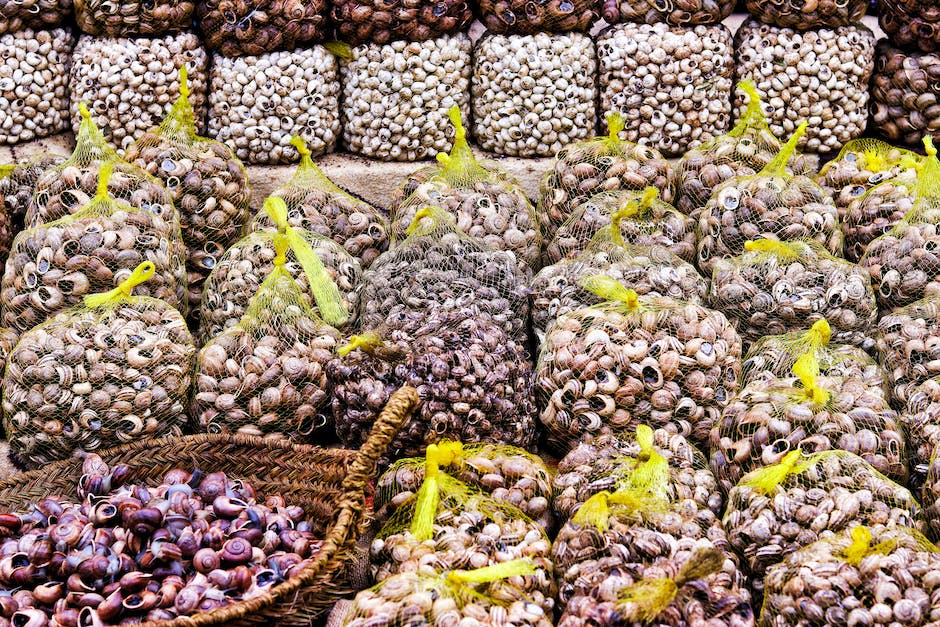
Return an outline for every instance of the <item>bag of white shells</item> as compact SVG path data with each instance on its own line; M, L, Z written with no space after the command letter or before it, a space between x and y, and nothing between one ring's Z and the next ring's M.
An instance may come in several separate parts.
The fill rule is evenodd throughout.
M675 173L669 162L656 149L621 140L618 135L624 129L624 120L618 111L607 117L609 136L596 138L567 146L558 153L549 170L541 181L537 214L543 238L549 242L559 227L565 223L580 204L595 194L607 191L629 190L638 191L650 186L659 189L662 202L672 202Z
M365 274L360 297L360 328L373 329L398 316L466 308L494 322L522 347L528 340L528 279L519 266L518 259L510 252L491 248L482 240L468 236L456 225L451 215L441 208L426 206L417 211L404 239L398 241L393 237L393 247L378 257Z
M930 378L940 375L940 300L934 295L884 314L879 320L875 337L878 356L887 374L893 401L901 408L907 403L913 389Z
M416 387L422 402L394 438L383 461L422 454L428 445L448 438L468 443L482 442L509 444L530 450L535 447L537 416L533 388L534 372L525 347L506 334L505 330L472 308L451 308L399 313L385 324L350 339L327 366L332 394L332 411L339 439L348 447L357 448L363 444L380 412L393 393L404 385Z
M559 624L574 627L602 624L678 626L692 624L743 626L754 625L749 594L725 533L716 514L685 494L669 493L671 479L668 461L653 450L649 456L635 466L615 490L598 492L580 506L569 521L559 532L553 545L552 556L558 581L558 604L562 614ZM688 579L681 576L688 568L705 563L709 566ZM680 578L674 585L658 593L663 578Z
M925 297L940 294L940 233L940 161L930 136L924 138L928 154L917 175L917 182L911 189L913 203L903 219L882 235L871 241L858 264L869 270L879 305L885 310L906 305ZM868 193L873 194L877 192L877 188Z
M632 432L640 422L681 434L699 443L706 443L710 429L738 389L741 365L741 340L726 316L697 305L665 298L638 297L635 292L605 276L586 278L581 284L605 300L602 304L579 309L559 317L547 332L537 364L536 395L548 441L556 451L566 453L578 444L604 434Z
M226 144L197 135L195 118L189 95L187 68L184 64L180 70L180 96L159 127L150 130L125 151L125 159L162 181L170 193L179 215L183 239L187 247L188 302L191 313L198 316L203 284L222 253L239 238L249 215L250 192L246 169Z
M716 188L724 182L736 177L754 175L768 165L781 150L782 145L770 130L759 95L750 79L740 81L736 88L747 96L747 108L730 131L711 140L687 152L676 165L676 208L683 213L697 219ZM787 165L788 169L795 174L804 174L812 169L804 155L795 152Z
M793 368L794 377L755 382L746 387L728 404L710 435L711 467L723 491L729 492L746 473L758 468L779 463L790 452L797 449L813 452L843 450L859 455L879 472L904 485L909 477L904 436L896 413L891 407L882 386L868 386L865 382L848 378L820 376L818 363L813 353L807 353L798 359Z
M23 230L27 207L32 197L37 179L45 170L65 162L66 157L50 154L41 154L26 160L8 164L0 165L0 264L5 264L15 234Z
M550 503L552 496L552 473L539 457L515 446L485 443L467 444L450 440L441 440L436 446L442 454L438 463L457 479L480 490L498 500L511 503L549 531L552 527L553 519ZM426 457L411 457L396 461L378 480L373 504L374 520L381 523L396 511L399 506L417 493L424 480Z
M442 458L446 461L450 453L430 444L425 455L425 478L416 494L400 505L396 512L382 527L372 542L369 553L372 573L375 581L380 582L400 573L411 572L433 575L440 571L495 566L512 560L526 558L532 560L533 572L524 576L496 582L487 587L486 594L507 601L521 595L551 616L554 606L554 573L550 556L551 542L540 524L532 520L511 503L488 496L448 475L440 469Z
M600 436L590 443L582 443L568 453L558 464L553 481L554 489L553 508L559 520L568 520L584 502L601 491L617 491L631 480L632 472L657 455L667 460L669 475L663 489L671 500L693 499L702 509L708 509L719 516L723 509L723 496L709 467L707 458L683 436L664 429L652 429L646 425L639 425L634 433Z
M305 295L285 267L289 243L286 235L277 232L274 239L276 254L272 270L250 300L241 319L208 342L199 352L195 391L191 411L194 426L198 432L243 434L315 442L328 424L330 396L325 367L341 340L340 332L326 323L314 312ZM343 310L340 293L311 249L298 249L297 253L303 265L316 274L307 274L314 297L321 310Z
M34 468L81 453L148 438L180 435L187 426L186 407L196 355L195 345L181 313L163 300L133 293L157 274L153 261L143 261L112 290L102 293L86 293L81 304L59 313L45 323L23 334L9 357L3 381L3 425L11 446L11 458L23 466Z
M874 348L873 329L878 313L870 278L865 269L834 256L815 240L804 239L781 242L769 238L744 242L745 252L737 257L718 259L714 265L708 303L724 313L734 322L744 342L754 342L767 335L778 335L799 330L824 318L830 326L830 333L836 342L870 349Z
M830 538L820 540L787 556L783 562L770 568L765 579L765 597L758 625L762 627L791 627L795 625L924 625L935 625L940 618L940 608L934 602L940 588L940 550L917 530L905 528L855 526Z
M176 213L171 204L167 213L155 213L112 197L109 192L113 163L109 161L101 164L100 172L92 174L98 184L97 193L76 212L18 233L14 241L0 287L0 315L4 325L19 333L29 330L57 313L81 302L86 295L115 287L127 278L142 260L154 263L154 275L138 292L165 301L169 306L185 310L186 300L185 250Z
M836 257L842 253L842 233L839 227L839 216L832 197L808 176L788 174L786 167L807 127L804 121L775 158L756 175L735 177L717 187L699 217L698 266L701 271L710 275L718 259L741 255L746 241L763 238L783 241L802 238L816 240Z
M583 307L599 303L603 300L582 286L579 281L590 276L603 275L629 286L641 296L662 296L696 304L704 303L708 290L708 283L692 265L682 260L668 247L656 244L649 246L638 246L626 243L620 227L622 220L616 217L611 224L600 229L589 242L583 252L576 257L563 259L540 270L530 284L530 298L533 331L539 343L543 341L546 330L557 317Z
M458 229L469 236L478 239L491 249L512 252L522 271L538 269L542 243L534 209L518 182L495 164L478 162L471 151L461 119L460 109L455 105L447 113L457 133L450 154L438 153L437 158L440 166L432 171L420 170L416 180L427 179L415 187L413 182L405 182L406 189L415 188L401 205L393 209L390 219L395 239L404 238L419 209L430 206L442 208L453 217Z
M391 626L424 625L479 627L510 625L521 627L553 627L552 616L526 597L522 590L516 589L512 581L533 576L535 569L531 560L521 559L475 569L434 572L405 572L386 579L372 588L362 591L353 599L338 625L342 627L371 627L379 624ZM497 596L487 590L499 582L505 591Z
M911 474L910 484L913 490L921 486L927 474L930 463L940 443L940 377L934 377L912 387L906 405L900 412L900 420L905 431L910 458L909 467Z
M860 138L849 142L833 160L824 165L816 179L821 186L833 195L842 223L846 259L856 263L864 254L869 244L901 220L913 205L912 187L916 184L918 173L925 159L911 151L895 147L876 139Z
M360 263L341 246L328 237L290 226L286 202L280 197L269 197L262 208L276 228L251 232L231 246L218 260L204 285L202 298L200 324L197 340L203 346L226 329L238 324L261 285L274 269L274 261L277 256L275 244L278 234L286 235L289 247L284 268L296 282L307 306L313 309L326 324L338 329L355 324L363 276ZM327 277L339 289L340 302L329 299L320 300L326 293L315 289L321 269L325 270Z
M606 226L613 225L624 242L639 246L649 246L656 245L668 248L684 261L694 261L697 243L696 221L659 199L659 189L649 187L642 191L616 191L599 193L578 204L568 219L557 230L553 239L547 245L543 256L545 265L576 257L583 253L596 234Z
M798 549L858 525L916 528L923 532L924 524L920 505L908 489L887 478L858 456L844 451L829 451L807 454L797 449L789 452L779 463L752 471L743 477L729 493L723 524L731 544L739 556L754 592L760 595L767 569Z
M369 267L378 255L387 250L389 243L389 229L388 222L381 210L341 188L331 181L313 161L310 152L302 138L296 136L290 141L300 154L301 160L293 176L287 184L272 192L271 196L283 199L288 208L287 221L290 226L318 234L331 239L341 246L365 268ZM274 227L266 212L260 211L248 225L248 233Z

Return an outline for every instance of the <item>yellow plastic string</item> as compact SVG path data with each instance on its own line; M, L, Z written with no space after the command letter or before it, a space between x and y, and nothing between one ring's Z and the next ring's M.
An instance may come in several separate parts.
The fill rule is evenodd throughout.
M667 499L667 489L670 475L668 462L653 446L654 433L651 427L644 425L639 425L636 430L636 439L641 449L638 458L640 462L629 474L622 484L621 490L631 491L639 493L647 493L653 498L658 500Z
M85 102L79 102L78 107L81 120L79 130L76 136L76 146L68 162L77 163L89 163L95 160L119 160L117 153L109 146L100 130L91 118L90 112Z
M829 392L818 385L819 367L817 359L814 354L810 353L798 358L792 369L793 373L797 376L803 385L807 398L811 400L814 404L825 404L830 398Z
M795 153L799 142L805 133L808 127L808 122L804 120L781 150L767 165L760 173L762 175L775 175L784 174L786 166Z
M831 328L828 322L824 319L820 319L815 322L805 336L811 347L818 348L829 344L831 337Z
M453 219L449 213L440 207L432 206L424 206L417 211L406 231L406 235L411 236L424 236L433 233L439 226L444 225L457 231L457 229ZM421 224L424 219L428 219L433 223L428 227L422 227Z
M337 355L344 357L356 350L362 350L369 352L384 344L381 338L376 332L369 332L351 336L346 344L337 349Z
M433 538L433 524L440 502L440 466L449 464L451 453L449 448L441 449L437 444L432 444L427 447L425 458L425 477L417 496L414 518L412 523L411 532L420 543Z
M274 267L282 268L286 263L286 253L289 248L289 244L285 235L279 232L274 235L274 242L276 254L275 258L273 261Z
M352 51L352 47L348 44L338 41L331 41L323 43L323 46L333 55L341 59L348 60L353 57Z
M633 197L625 201L611 216L611 238L618 246L625 246L621 230L621 224L624 219L632 217L649 208L653 200L658 197L659 193L658 189L654 187L647 187L639 198Z
M531 576L536 574L536 569L530 558L521 558L472 570L456 570L447 572L445 576L448 582L457 585L488 583L516 576Z
M445 440L437 444L438 452L438 462L439 466L444 467L450 466L459 460L463 458L464 449L462 443L458 441Z
M611 515L611 505L615 505L622 511L634 513L643 512L662 511L668 504L665 500L656 495L640 490L621 488L615 492L603 491L593 495L581 505L572 518L572 522L580 527L589 525L601 531L609 530L609 519Z
M333 326L342 326L349 318L349 314L344 305L337 286L328 276L322 263L304 237L287 223L287 206L283 199L276 197L269 197L264 204L265 210L280 232L286 237L290 248L294 253L302 267L323 320Z
M847 563L856 567L867 556L875 554L888 554L897 547L897 540L891 539L884 541L872 546L873 537L869 528L861 525L852 529L851 533L852 543L842 551L842 555Z
M798 244L778 241L770 239L760 239L758 240L747 240L744 245L745 250L751 252L761 252L783 257L788 258L798 257L800 253Z
M352 198L350 194L335 184L312 160L311 153L304 140L300 136L294 135L289 142L298 152L300 156L300 162L289 184L295 187L308 187L315 186L324 191Z
M917 184L913 191L918 198L933 199L940 198L940 161L937 156L937 150L933 143L932 137L928 135L924 137L923 142L927 155L923 162L921 169L918 171ZM922 203L918 203L911 212L913 214L924 207L917 206Z
M5 164L0 166L0 178L5 178L9 176L14 172L16 168L16 164Z
M619 111L615 111L608 114L606 117L608 128L608 136L606 139L607 143L612 146L620 143L619 134L625 127L625 122L622 115Z
M812 462L803 457L801 448L788 452L779 463L756 470L749 473L741 479L740 485L752 488L766 495L770 494L789 477L800 474L812 466Z
M115 288L107 292L89 295L85 296L83 300L86 307L95 308L114 303L119 302L131 296L134 288L152 278L155 272L155 266L153 262L149 261L145 261L138 265L128 278L123 281Z
M625 588L618 594L619 608L624 622L634 622L649 623L656 619L672 602L678 593L680 587L692 581L700 579L719 571L724 563L724 556L716 549L703 549L695 552L683 566L674 578L663 578L641 581Z
M473 154L466 137L466 130L463 124L459 106L455 105L448 110L448 116L455 129L455 138L450 153L438 152L436 158L441 166L441 171L438 176L452 185L458 187L467 185L478 179L486 176L486 171L477 161Z
M630 309L635 309L639 306L638 295L634 290L627 288L618 282L606 276L592 276L582 278L579 282L580 285L602 299L608 301L616 301L624 304Z
M761 105L760 97L752 80L748 79L744 79L738 83L738 89L742 91L749 97L749 101L745 111L728 135L732 137L740 137L744 135L749 128L761 125L765 118Z
M105 202L109 200L108 186L113 173L114 162L107 161L102 163L99 169L95 197L87 204L92 204L101 202Z

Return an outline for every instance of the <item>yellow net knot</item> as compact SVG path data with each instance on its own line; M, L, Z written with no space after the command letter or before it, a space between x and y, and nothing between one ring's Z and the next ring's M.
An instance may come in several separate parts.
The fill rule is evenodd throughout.
M472 570L460 570L448 571L445 576L450 583L457 585L462 585L480 583L488 583L516 576L532 576L536 574L536 570L534 564L530 558L522 558Z
M741 486L750 487L766 495L770 494L789 477L800 474L811 466L802 455L802 451L798 448L786 454L780 462L751 472L741 479Z
M888 169L888 164L884 154L875 148L870 148L863 151L862 154L865 169L875 172L881 172Z
M619 134L625 127L625 122L622 115L619 111L615 111L608 114L606 118L608 129L608 137L607 139L610 143L619 142Z
M762 171L762 174L780 174L784 173L787 164L796 152L797 146L804 135L808 127L808 122L804 120L798 127L794 133L776 156L768 164Z
M311 158L311 152L302 137L295 135L291 137L290 143L298 152L302 161L307 160Z
M324 43L323 46L333 55L341 59L348 60L353 57L352 48L350 45L339 41L330 41Z
M356 350L363 350L367 352L371 351L383 344L381 337L376 332L368 332L363 334L353 335L345 345L337 349L337 354L343 358Z
M767 253L788 258L796 257L799 255L797 245L770 239L761 239L757 240L747 240L744 245L745 250L749 252L760 252Z
M633 216L649 208L654 200L659 196L659 189L651 186L644 189L642 196L630 198L623 203L612 216L612 223L618 226L615 230L619 231L619 224L625 219Z
M755 109L760 110L760 96L756 89L755 83L750 79L743 79L738 84L738 89L744 92L744 94L748 96L748 111Z
M831 328L828 322L824 319L820 319L815 322L807 333L806 337L812 347L818 347L825 346L829 344L831 337Z
M449 214L444 210L439 207L431 206L424 206L417 210L414 217L406 230L406 235L415 235L419 230L421 222L425 219L429 219L433 221L435 226L442 223L450 223Z
M852 541L850 545L844 549L843 556L848 564L858 565L864 557L871 553L872 548L871 544L873 537L871 532L867 527L859 525L852 529L851 534Z
M96 194L92 202L98 202L107 201L109 197L108 188L113 172L114 164L110 161L106 161L100 164L98 175Z
M440 473L438 461L439 456L437 444L430 444L426 450L425 465L425 476L417 495L414 518L412 522L411 532L420 543L433 538L433 525L440 502Z
M90 112L86 103L83 101L78 103L78 110L83 124L87 122L92 124L91 116Z
M819 369L818 360L814 354L810 353L797 359L792 369L793 373L798 377L804 388L807 398L811 400L814 404L824 404L828 401L830 396L828 391L820 387L818 383Z
M466 131L462 121L461 111L458 105L453 105L448 111L447 115L455 129L455 142L466 142Z
M463 443L456 441L445 440L436 445L435 459L434 460L438 467L446 467L451 465L455 462L463 457ZM431 454L430 446L426 454L426 460Z
M926 155L931 158L936 157L938 153L933 141L932 136L927 135L923 138L923 142L925 149Z
M680 587L692 581L704 578L720 570L724 564L724 557L721 552L713 548L696 550L674 578L663 578L641 581L623 589L618 596L619 608L625 622L635 622L648 623L653 621L675 600Z
M115 288L107 292L85 296L84 301L85 305L90 308L94 308L121 301L131 296L134 288L147 281L154 276L155 270L154 262L146 261L138 265L128 278L123 281Z
M190 98L190 91L188 83L188 71L187 67L185 63L180 67L179 74L179 81L180 85L179 90L181 96L185 98Z
M623 303L630 309L636 309L639 305L638 295L634 290L627 288L615 280L605 276L591 276L580 279L580 285L602 299L608 301L615 301Z
M636 440L641 450L641 455L648 457L657 452L653 449L654 442L654 432L652 428L647 425L638 425L636 429Z
M636 431L637 442L640 446L639 463L627 477L619 492L649 495L652 499L661 500L667 499L667 489L670 476L668 461L653 447L653 431L648 425L639 425Z
M593 495L586 501L579 508L572 519L573 524L580 526L591 526L601 531L605 531L609 528L610 506L611 491L602 491Z
M289 249L289 244L287 238L283 233L277 232L274 236L274 242L276 255L272 263L277 267L283 267L286 263L286 253Z

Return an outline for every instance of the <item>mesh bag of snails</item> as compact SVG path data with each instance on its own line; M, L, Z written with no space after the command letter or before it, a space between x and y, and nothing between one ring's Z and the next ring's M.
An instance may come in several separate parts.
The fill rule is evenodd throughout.
M546 265L579 256L586 250L597 233L606 226L613 225L624 242L639 246L662 246L668 248L685 262L694 261L697 246L696 223L691 217L683 214L658 198L659 191L652 186L640 192L630 191L616 191L599 193L580 203L565 223L558 228L552 240L546 246L542 257Z
M860 526L808 545L787 556L783 562L770 568L765 579L765 597L758 623L759 627L789 627L795 625L914 625L935 626L940 618L940 610L934 602L940 583L940 553L935 545L915 529Z
M918 174L917 182L911 189L912 206L902 219L883 234L871 241L859 262L860 266L869 270L880 308L887 309L903 306L925 297L940 294L940 232L940 162L930 136L923 140L929 152Z
M9 242L6 247L8 251L14 235L23 229L28 206L33 195L37 181L46 170L62 164L68 157L54 154L39 154L30 158L12 163L0 165L0 202L2 206L0 213L0 220L6 225L0 228L0 232L8 231Z
M312 308L326 324L338 328L354 323L359 300L358 294L362 281L362 271L359 262L330 238L291 226L288 220L288 210L285 201L278 197L269 197L265 201L263 210L277 227L277 230L263 230L250 233L230 247L218 260L204 285L199 329L197 339L202 346L227 329L238 324L261 285L274 269L274 261L277 256L275 242L279 233L286 236L289 246L284 267L297 284L307 306ZM324 297L339 289L340 301ZM320 281L323 271L334 287Z
M723 496L709 467L707 458L683 436L661 429L652 430L648 425L638 425L635 434L603 435L588 443L582 443L568 453L558 464L553 482L554 492L553 507L559 520L568 520L579 506L601 491L616 491L629 483L632 472L651 459L660 456L668 462L669 475L664 488L666 494L673 500L693 499L702 509L709 509L718 516L723 510Z
M146 438L180 435L187 426L186 409L197 350L181 313L165 301L134 293L136 288L156 276L156 265L145 260L109 292L86 294L82 302L21 335L8 360L3 382L3 425L11 447L11 458L25 467L38 467L81 451L88 452Z
M882 316L879 320L875 338L878 356L887 373L893 399L901 408L906 404L914 387L930 378L940 375L940 303L936 297L928 297L904 307L900 307Z
M498 500L509 502L547 529L552 527L553 518L550 503L552 496L552 473L539 457L515 446L486 443L465 444L450 440L442 440L436 444L441 455L437 462L457 479L480 490ZM375 521L381 523L394 513L397 508L417 493L424 480L428 455L397 460L378 480L373 504Z
M329 392L325 365L332 357L341 336L337 330L323 322L308 303L302 291L286 268L287 237L277 232L275 239L276 256L273 269L249 301L244 314L235 326L228 328L205 345L199 353L196 374L196 386L191 411L194 426L201 432L234 433L309 441L321 434L329 422ZM311 281L317 305L342 309L341 295L315 256L312 265L318 272Z
M0 34L18 33L26 29L50 30L67 22L73 11L73 0L20 0L12 2L5 2L0 9Z
M940 4L935 0L880 0L879 5L879 24L893 44L911 50L918 50L926 52L940 51Z
M225 57L237 57L305 47L323 41L326 35L329 8L326 0L200 0L196 3L195 12L197 24L209 49L219 52Z
M371 627L380 624L396 627L426 625L476 627L511 625L522 627L553 627L552 616L527 597L513 582L533 577L537 572L530 559L519 559L468 570L451 570L437 573L405 572L386 579L372 588L359 592L338 624L342 627Z
M533 388L534 372L525 347L511 338L498 325L469 308L405 312L392 317L387 324L352 338L337 351L338 357L326 366L332 392L332 411L339 438L347 447L356 448L364 443L379 413L392 394L403 385L417 387L422 403L390 443L388 456L391 460L423 454L426 446L444 439L458 440L465 443L482 442L509 444L531 450L535 446L537 414Z
M901 484L906 484L909 475L904 437L897 414L889 405L888 397L881 386L868 386L862 381L847 378L819 376L819 364L812 352L798 358L793 368L794 377L755 382L742 389L725 409L710 435L710 464L722 490L728 493L749 471L778 463L791 451L799 448L809 452L844 450L860 456L878 471Z
M651 24L664 22L673 26L686 27L703 24L718 24L734 12L737 0L683 0L679 1L669 0L603 0L601 10L602 17L609 25L624 22Z
M386 44L396 40L414 41L418 42L466 31L473 19L472 5L464 0L448 0L444 2L421 1L404 4L390 4L384 0L341 0L329 3L331 23L335 26L337 39L354 46L367 43Z
M761 592L767 569L798 549L857 525L924 528L921 507L909 490L884 476L857 455L843 451L827 451L806 455L797 449L789 452L779 463L755 470L745 475L729 493L723 524L732 547L737 551L754 591Z
M890 141L913 146L919 144L925 134L936 135L940 118L940 103L934 87L940 74L940 52L920 52L906 48L895 47L886 38L877 42L874 66L870 88L871 112L868 130Z
M744 252L744 241L763 238L787 241L800 238L816 240L834 255L841 255L843 239L837 210L831 196L810 177L802 175L791 175L785 169L808 125L804 121L776 157L756 175L736 177L727 181L716 188L699 217L698 268L710 275L718 259L737 256Z
M549 614L553 610L555 592L552 561L550 556L551 542L540 524L532 520L511 503L488 496L442 472L437 462L442 453L436 445L430 445L428 453L424 479L417 493L401 505L377 534L370 547L370 560L375 581L381 582L398 573L415 572L431 575L446 570L492 566L523 558L532 559L533 573L523 577L495 582L486 590L491 596L510 599L522 595Z
M477 5L480 20L489 32L498 34L521 35L532 35L540 33L586 32L599 17L599 8L597 0L549 0L538 2L529 2L525 0L481 0Z
M619 111L607 116L608 135L569 145L559 152L541 182L537 212L543 237L549 242L554 236L555 231L567 221L578 206L595 194L608 191L627 190L640 191L651 185L659 190L662 202L672 202L675 173L669 162L657 149L618 139L625 123Z
M99 128L95 125L85 104L78 103L81 121L76 137L76 146L70 157L60 164L46 169L40 174L34 185L34 191L26 211L25 226L30 228L65 217L85 207L95 194L100 181L99 172L102 166L107 163L112 164L111 180L108 185L108 192L114 198L140 208L165 220L176 220L172 195L160 181L140 168L121 159L107 143Z
M830 332L836 342L871 349L874 345L872 334L878 312L870 278L865 269L832 255L816 240L796 240L784 242L768 239L745 241L743 254L736 257L716 260L709 295L709 304L724 313L735 322L739 333L746 342L754 342L767 335L777 335L802 329L818 320L825 319L831 327Z
M533 330L539 343L544 339L545 331L557 317L581 308L602 302L598 296L581 286L580 281L584 278L601 274L629 286L641 296L662 296L696 304L702 304L707 297L708 283L691 264L684 261L665 246L635 246L624 242L621 231L612 224L600 229L581 254L576 257L564 259L539 271L531 282L531 309Z
M429 206L440 207L452 215L458 228L467 235L479 240L492 249L509 251L514 255L521 268L534 270L538 268L541 240L534 209L518 182L497 166L478 162L471 151L461 119L460 109L455 105L447 111L456 133L450 154L438 153L439 169L428 177L427 181L417 186L414 191L391 215L391 227L396 239L404 236L421 208Z
M449 213L438 207L425 206L417 211L405 237L399 241L393 236L391 249L378 257L365 274L360 295L360 326L364 329L374 329L397 315L411 313L430 313L435 311L469 308L478 315L487 317L501 327L514 340L523 346L528 340L528 278L519 268L518 259L508 251L492 249L479 239L468 236L457 226Z
M197 135L194 113L189 97L187 68L184 64L180 70L180 96L160 126L149 131L125 151L125 159L162 181L170 193L179 214L183 239L187 247L188 299L190 310L198 313L203 283L220 255L238 239L249 217L250 192L245 168L229 147L220 142Z
M933 454L940 442L940 377L934 377L912 387L905 407L900 413L900 418L907 437L907 443L910 457L909 464L911 475L910 483L913 489L921 486L927 474Z
M113 0L74 0L75 21L83 32L92 35L108 37L147 36L159 36L184 30L192 25L195 3L191 0L145 0L141 1Z
M18 332L29 330L57 313L81 302L85 295L115 287L128 277L139 263L150 260L155 266L155 275L138 292L167 302L170 307L184 308L186 287L185 252L175 211L169 212L166 217L126 203L111 196L109 191L113 163L107 161L101 165L97 194L75 213L21 232L15 237L0 288L0 316L4 325Z
M725 316L698 305L662 298L638 297L637 293L604 276L586 278L581 284L606 301L559 317L547 332L537 364L536 397L541 411L540 418L551 446L564 454L579 443L603 434L630 432L640 423L666 428L702 443L707 442L709 431L738 389L742 346L739 336Z
M868 0L822 0L818 2L806 2L802 0L782 0L771 2L760 0L745 0L745 5L748 12L763 23L785 28L792 28L802 31L825 28L835 28L852 25L859 22L865 14L868 7Z
M389 239L388 223L380 210L333 183L313 161L309 150L301 138L295 135L291 142L301 155L301 161L291 180L284 186L274 191L272 195L283 199L288 209L287 221L290 226L312 232L329 238L340 245L366 268L383 252L388 249ZM274 224L264 211L257 214L248 226L248 232L273 228Z

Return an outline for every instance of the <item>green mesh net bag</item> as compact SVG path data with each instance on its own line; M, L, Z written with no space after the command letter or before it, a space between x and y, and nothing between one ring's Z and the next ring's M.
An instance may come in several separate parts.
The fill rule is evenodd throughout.
M201 316L198 338L203 345L226 329L237 324L245 313L251 299L274 268L274 260L277 256L275 242L279 234L284 235L289 245L284 268L296 282L307 306L313 308L320 318L330 326L341 328L355 323L362 280L361 264L332 239L289 225L286 201L278 197L269 197L265 202L264 211L277 226L276 230L256 231L245 236L227 250L219 259L204 285Z
M940 294L940 232L940 162L929 136L923 141L930 152L918 174L917 182L912 189L913 204L908 212L889 231L870 242L859 264L870 272L879 305L885 309L907 305L922 298Z
M110 147L99 129L92 120L85 103L79 103L81 123L76 136L76 146L70 157L59 165L48 168L36 180L33 195L26 211L25 226L30 228L58 220L84 207L95 196L100 180L100 168L107 163L112 164L112 171L108 186L109 195L132 206L141 208L168 221L177 219L172 196L160 181L140 168L125 161Z
M479 239L492 249L510 251L523 269L537 270L542 243L534 209L518 182L495 164L479 162L471 151L461 119L459 107L455 105L447 112L456 130L456 137L450 154L438 153L437 159L440 165L437 169L422 176L426 181L415 186L413 191L391 215L391 227L397 239L404 237L419 210L429 206L440 207L453 217L458 228L468 236ZM405 186L413 186L412 182L406 182Z
M855 345L867 349L873 348L873 328L878 312L869 275L864 269L832 255L815 240L795 240L784 242L766 239L745 242L743 255L718 260L714 265L708 302L734 321L745 342L754 342L767 335L778 335L803 329L824 318L831 327L830 332L836 342Z
M542 234L546 241L551 241L557 229L563 225L581 203L598 193L623 190L640 191L651 185L659 190L662 201L668 203L672 201L675 174L669 162L656 149L620 140L619 135L625 124L618 111L607 116L609 135L570 145L561 150L541 182L537 212Z
M82 208L57 220L20 232L15 238L0 288L0 316L4 325L18 332L27 331L61 311L80 303L85 295L113 288L126 279L142 261L151 261L155 268L154 276L139 288L138 293L166 301L168 305L185 311L186 299L185 249L175 211L163 215L133 206L109 195L112 163L106 162L101 167L97 193Z
M795 551L823 538L829 538L856 525L925 528L920 505L908 489L885 477L857 455L842 451L828 451L805 455L798 449L790 452L779 463L753 471L744 476L729 493L723 524L755 591L761 591L767 569Z
M187 426L186 407L197 350L181 313L164 301L134 293L137 288L157 275L154 262L145 261L110 292L87 294L79 304L54 316L47 322L24 333L9 356L3 382L3 425L10 444L12 458L25 467L37 467L83 452L89 452L147 438L180 435Z
M711 467L724 491L728 493L749 471L779 463L791 451L800 449L808 453L842 449L860 456L878 471L901 484L907 484L908 474L905 440L896 412L892 410L882 387L869 387L858 380L819 376L819 367L814 354L808 353L798 359L793 368L796 377L754 383L742 389L726 408L710 435Z
M553 264L565 259L575 258L584 252L598 232L609 226L618 231L624 243L641 246L659 245L668 248L685 261L694 261L697 241L695 221L657 198L660 192L655 188L650 187L641 192L606 192L597 194L580 203L565 222L557 230L553 239L547 244L543 257L545 264Z
M200 432L231 433L313 441L328 426L330 393L327 383L326 366L340 340L340 332L322 321L313 310L295 280L285 268L288 245L286 236L278 234L275 240L276 255L273 268L249 302L244 314L235 326L228 328L205 345L199 353L196 375L196 389L191 411L194 425ZM314 297L318 303L339 294L335 293ZM329 278L321 277L314 284L329 283ZM332 306L340 308L342 303L338 302Z
M563 454L579 443L606 433L632 432L640 422L656 428L664 427L699 442L706 442L709 431L737 390L740 376L741 340L726 316L698 305L662 298L646 298L605 277L592 277L582 283L607 302L573 311L558 318L547 332L537 364L536 394L541 410L540 418L550 444Z
M363 268L367 268L389 246L389 227L386 219L380 210L333 183L313 161L309 150L301 138L295 136L291 142L301 155L301 161L291 180L285 185L274 191L272 195L283 199L288 208L288 222L292 227L309 231L332 239L360 262ZM259 212L248 226L249 232L273 228L274 224L265 212Z
M884 314L879 320L875 338L879 360L887 373L893 400L900 406L907 402L912 388L930 378L940 375L940 304L936 297L929 297Z
M550 504L552 496L552 473L539 457L515 446L485 443L465 445L457 441L441 440L435 450L442 452L437 463L458 480L475 487L498 500L510 503L547 529L551 529L553 520ZM397 460L377 481L374 503L374 519L381 523L418 492L424 480L428 455Z
M249 217L250 192L246 169L230 148L220 142L197 135L193 108L190 102L186 66L180 68L180 96L160 126L147 132L125 152L125 159L157 178L166 186L178 211L184 243L187 247L188 293L189 308L196 314L200 304L203 283L223 252L238 239Z
M45 170L61 164L67 158L58 155L48 154L41 154L25 160L0 166L0 262L5 262L15 234L23 229L27 208L34 192L36 181Z
M805 121L772 161L755 175L737 177L723 183L716 188L699 217L698 266L703 272L711 273L717 260L742 254L745 241L764 238L784 241L802 238L816 240L832 254L841 256L843 239L839 224L839 216L832 197L808 176L788 174L786 167L807 127Z

